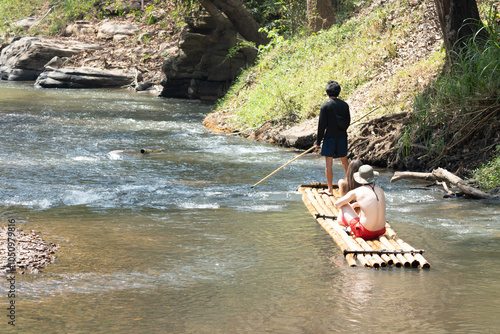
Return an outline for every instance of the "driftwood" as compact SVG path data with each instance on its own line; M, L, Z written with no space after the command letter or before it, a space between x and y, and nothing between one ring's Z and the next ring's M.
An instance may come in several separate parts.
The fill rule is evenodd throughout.
M468 185L464 180L443 168L436 168L431 173L411 172L396 172L393 176L390 181L391 183L403 179L416 179L430 181L434 181L438 184L443 186L445 190L448 194L454 194L449 189L446 183L447 182L455 186L460 189L463 193L473 198L479 199L483 199L495 197L488 194Z

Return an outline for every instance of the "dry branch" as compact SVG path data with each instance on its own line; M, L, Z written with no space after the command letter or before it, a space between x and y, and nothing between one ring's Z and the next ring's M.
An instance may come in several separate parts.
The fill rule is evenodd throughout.
M443 168L436 168L431 173L409 172L396 172L393 176L390 181L391 183L402 179L416 179L430 181L434 181L447 182L457 187L465 194L473 198L482 199L490 198L494 197L477 189L466 184L464 180ZM449 192L449 188L445 187L445 191Z

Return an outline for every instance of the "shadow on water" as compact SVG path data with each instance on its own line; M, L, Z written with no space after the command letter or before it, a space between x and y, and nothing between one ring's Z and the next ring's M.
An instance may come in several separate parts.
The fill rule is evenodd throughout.
M432 268L426 271L391 268L380 270L348 267L334 243L310 215L296 190L299 184L323 181L323 160L315 154L304 156L252 190L252 185L300 153L232 136L211 134L200 123L211 107L194 102L146 97L122 91L35 90L26 85L0 83L0 137L5 149L0 152L0 204L2 222L15 217L19 228L38 231L45 240L61 245L56 262L37 274L17 275L16 281L17 328L1 323L2 332L113 333L329 333L333 332L440 333L495 332L500 326L497 314L500 297L497 287L500 274L500 212L498 202L444 199L439 191L410 190L416 183L411 181L389 182L392 172L382 169L380 184L385 190L388 203L387 216L398 235L417 248L423 248ZM108 159L105 155L111 151L169 147L165 152L132 158ZM342 167L336 162L335 179L341 176ZM3 306L9 302L5 292L0 297Z

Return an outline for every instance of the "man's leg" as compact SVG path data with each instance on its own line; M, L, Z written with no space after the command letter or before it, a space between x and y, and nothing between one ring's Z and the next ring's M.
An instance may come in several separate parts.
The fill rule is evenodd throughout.
M340 158L342 165L343 165L346 177L347 179L347 175L348 163L349 165L347 156L343 157Z
M328 195L333 195L333 172L332 168L333 162L333 157L325 157L325 174L328 187Z

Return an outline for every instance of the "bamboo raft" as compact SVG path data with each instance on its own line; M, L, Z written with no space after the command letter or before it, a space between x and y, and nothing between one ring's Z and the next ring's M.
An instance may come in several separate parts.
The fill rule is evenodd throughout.
M349 266L357 266L358 262L364 267L379 268L391 267L392 266L398 267L426 269L430 269L430 264L421 254L425 251L416 249L398 237L388 223L386 223L386 233L374 240L365 240L357 237L347 232L343 224L341 226L336 218L338 211L333 202L340 197L338 187L334 185L334 196L329 196L325 194L320 194L320 191L327 189L326 184L314 183L299 186L298 191L302 194L303 201L308 209L317 221L330 235L342 251Z

